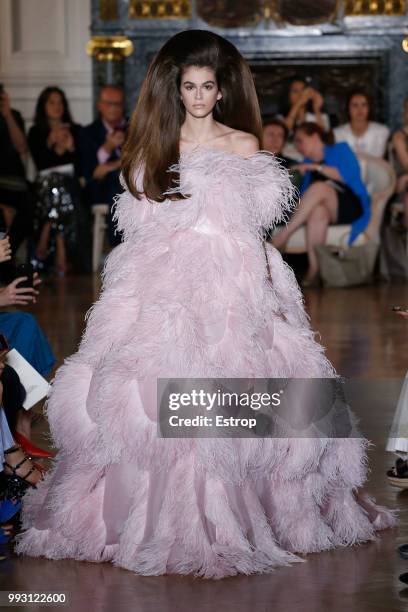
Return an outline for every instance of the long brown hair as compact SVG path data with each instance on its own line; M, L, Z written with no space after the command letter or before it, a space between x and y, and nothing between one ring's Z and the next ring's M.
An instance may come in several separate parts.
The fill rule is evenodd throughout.
M175 35L165 43L151 63L144 81L137 104L132 116L128 133L122 156L122 172L129 191L139 200L143 192L149 199L160 201L165 199L164 192L175 185L179 177L176 172L168 173L168 168L179 161L179 143L181 126L185 118L185 110L180 97L180 84L183 70L189 66L208 67L214 71L218 86L222 93L222 98L214 108L214 119L232 128L254 134L262 143L262 126L259 105L251 72L247 63L234 45L222 37L212 32L203 30L188 30ZM135 183L135 173L139 167L143 167L143 190L138 189Z

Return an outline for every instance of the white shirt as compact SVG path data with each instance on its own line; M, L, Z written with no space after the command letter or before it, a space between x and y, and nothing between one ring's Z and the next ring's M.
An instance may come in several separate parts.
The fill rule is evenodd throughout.
M387 126L376 122L369 122L368 127L364 134L357 136L352 131L350 123L347 123L338 127L333 130L336 142L347 142L355 153L366 153L378 157L384 157L390 132Z

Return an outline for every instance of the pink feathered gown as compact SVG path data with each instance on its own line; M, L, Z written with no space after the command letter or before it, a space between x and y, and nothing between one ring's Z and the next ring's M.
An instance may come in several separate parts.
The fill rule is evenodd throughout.
M293 274L273 247L266 244L270 278L260 231L283 217L291 204L292 188L287 174L271 154L260 152L249 158L201 147L179 157L180 189L187 199L157 203L135 200L126 190L117 201L118 228L124 231L124 242L109 255L104 272L104 289L88 315L86 328L79 349L58 371L46 406L53 440L60 451L44 482L24 497L24 529L17 542L17 553L54 559L70 558L97 562L108 561L142 575L193 574L208 578L256 573L301 560L295 553L315 552L375 539L376 531L395 524L394 514L367 498L357 501L353 491L366 480L366 441L361 439L158 439L155 394L156 377L328 377L335 373L315 339Z

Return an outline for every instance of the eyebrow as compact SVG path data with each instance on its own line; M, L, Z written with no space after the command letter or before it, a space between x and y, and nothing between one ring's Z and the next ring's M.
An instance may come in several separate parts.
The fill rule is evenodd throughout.
M216 83L212 80L209 80L205 82L201 85L211 84L215 84ZM183 81L183 85L189 84L194 85L196 84L190 81Z

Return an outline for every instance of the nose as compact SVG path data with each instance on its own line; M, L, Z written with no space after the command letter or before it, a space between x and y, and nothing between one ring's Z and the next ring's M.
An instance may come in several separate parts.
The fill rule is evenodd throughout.
M202 99L203 96L202 91L200 87L197 87L196 90L196 99L198 100Z

